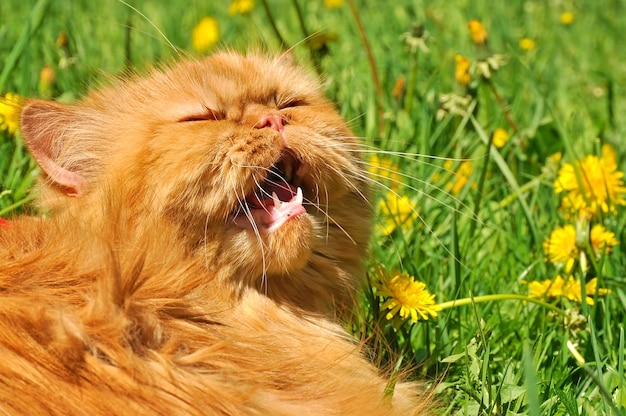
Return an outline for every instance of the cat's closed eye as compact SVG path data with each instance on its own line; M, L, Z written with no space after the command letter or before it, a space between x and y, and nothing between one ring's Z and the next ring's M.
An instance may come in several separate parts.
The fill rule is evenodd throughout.
M186 122L207 121L215 121L224 119L224 115L220 112L212 109L206 108L204 112L200 113L196 113L185 116L179 119L178 122Z
M279 107L280 109L298 107L305 106L309 104L304 100L302 99L293 99L280 104Z

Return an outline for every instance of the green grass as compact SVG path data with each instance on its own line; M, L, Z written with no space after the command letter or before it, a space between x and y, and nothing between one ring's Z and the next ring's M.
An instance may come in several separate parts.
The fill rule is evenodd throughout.
M363 42L348 2L338 9L325 9L322 0L298 1L307 34L322 33L334 39L321 50L310 52L294 1L266 0L279 32L301 61L321 72L327 92L356 133L370 146L390 151L378 157L390 159L402 174L398 195L410 197L420 217L407 226L399 226L388 236L376 235L372 244L371 265L382 264L387 270L400 269L424 283L439 303L468 298L464 305L441 310L437 318L404 323L387 321L375 291L365 289L360 310L351 326L357 337L367 336L376 359L390 368L399 363L412 376L426 381L442 405L442 414L608 415L626 411L626 379L624 371L626 306L624 243L626 236L623 208L593 220L615 233L620 244L593 261L587 274L576 268L576 278L598 277L600 285L613 291L588 305L562 299L546 299L537 303L514 299L495 300L488 295L528 295L527 281L552 279L561 271L547 260L541 244L555 227L573 223L563 215L553 188L557 168L547 169L549 155L561 151L567 163L598 152L602 144L612 144L618 151L618 169L625 171L623 144L626 128L626 52L620 40L626 29L626 3L616 0L599 2L463 1L356 1L357 14L363 23L380 78L381 91L377 91ZM174 7L167 1L130 1L132 8L120 1L54 0L24 1L0 1L0 93L15 92L24 96L48 95L63 101L76 100L106 72L120 73L129 65L140 68L181 55L192 54L191 31L200 18L211 15L219 21L222 46L240 49L251 47L278 50L280 43L260 1L248 15L228 16L228 2L193 1ZM441 117L441 95L461 91L454 79L455 55L460 53L475 62L478 53L466 25L470 19L480 19L489 33L489 54L504 54L508 61L487 81L473 72L470 110ZM35 168L19 140L0 131L0 215L9 216L23 209ZM475 167L467 185L456 195L446 189L464 160ZM417 22L427 31L426 50L411 51L403 37ZM57 78L51 92L39 87L39 73L44 64L53 67ZM504 127L512 137L502 149L488 148L493 130ZM533 38L537 48L527 52L518 46L521 37ZM563 25L558 18L566 11L576 15L571 25ZM68 46L60 47L55 42L62 31L68 33ZM394 95L394 87L401 77L406 81L404 90ZM385 198L385 187L379 187L377 199ZM387 219L381 209L377 220L382 224ZM499 104L494 91L501 96L506 105Z

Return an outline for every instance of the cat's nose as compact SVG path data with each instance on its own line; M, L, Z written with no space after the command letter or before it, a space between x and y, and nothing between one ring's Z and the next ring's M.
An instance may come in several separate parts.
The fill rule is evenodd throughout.
M284 132L284 125L286 122L282 116L278 115L263 115L260 119L255 126L258 128L263 128L268 127L282 133Z

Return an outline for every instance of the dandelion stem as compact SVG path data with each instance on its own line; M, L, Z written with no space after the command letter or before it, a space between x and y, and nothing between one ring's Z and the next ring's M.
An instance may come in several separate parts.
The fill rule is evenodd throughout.
M31 201L35 198L35 194L30 194L28 195L22 199L0 210L0 217L22 206Z
M507 105L502 97L497 90L494 83L491 79L485 79L496 99L503 111L506 119L509 124L516 134L518 134L520 129L517 124L513 118Z
M127 23L125 28L124 51L124 64L126 69L130 69L133 65L132 56L132 32L133 28L132 23L132 17L130 12L127 19Z
M347 0L349 7L354 18L362 41L366 51L370 68L372 73L372 77L376 94L379 126L379 132L384 132L383 101L383 91L376 62L361 18L354 0Z
M310 34L306 26L302 11L298 2L298 0L293 0L293 3L296 10L297 18L298 16L298 21L304 37L304 40L308 38Z
M564 316L567 314L563 310L553 305L546 303L546 302L523 295L509 294L493 294L491 295L485 295L449 301L441 303L437 305L441 310L453 308L454 307L470 305L470 304L502 300L520 300L537 304L543 307Z
M269 23L273 30L280 43L280 47L285 50L289 49L288 45L282 36L271 13L270 9L267 3L267 0L261 0L262 5L268 18Z
M404 111L408 114L410 114L413 106L413 102L415 93L415 87L417 79L419 59L419 49L416 49L412 57L411 64L411 71L409 81L406 92L405 105Z
M490 150L493 144L493 133L489 137L486 149L486 153L487 157L484 158L484 163L480 175L474 201L474 218L479 218L480 205L481 203L485 182L489 165L490 159L488 156L490 154ZM469 235L472 239L478 223L478 221L472 221L470 225L470 230Z
M587 374L595 383L604 399L611 409L613 413L617 416L622 414L616 406L612 396L607 389L603 380L597 375L594 372L586 363L582 355L578 351L570 340L567 340L567 347L570 353L574 358L577 363Z
M303 13L298 0L293 0L294 7L295 7L298 18L299 24L303 34L304 39L310 40L313 36L309 31L306 24ZM321 57L319 51L315 50L311 47L311 43L309 41L308 47L311 59L318 74L322 73L321 61Z
M527 192L534 188L539 186L541 182L545 179L546 175L542 173L523 185L519 189L519 193L522 194ZM499 204L499 208L504 208L519 198L519 194L511 194L502 200Z
M8 79L11 72L17 64L19 60L23 55L23 51L29 47L29 42L34 36L46 16L47 9L51 1L47 0L39 0L31 9L28 20L24 26L17 40L13 45L11 50L3 61L0 73L0 91L5 90L5 84Z

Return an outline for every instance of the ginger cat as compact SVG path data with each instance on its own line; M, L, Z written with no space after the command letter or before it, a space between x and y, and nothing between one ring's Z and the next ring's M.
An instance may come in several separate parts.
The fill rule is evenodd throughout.
M415 385L397 383L393 397L383 395L388 381L363 357L359 347L335 321L348 313L356 287L360 284L370 229L367 179L358 156L359 143L320 90L320 86L287 56L270 57L222 52L203 60L189 60L95 91L75 105L28 99L21 110L21 132L30 152L44 172L37 191L44 218L22 216L0 231L0 411L7 414L112 415L394 415L423 414L425 407Z

